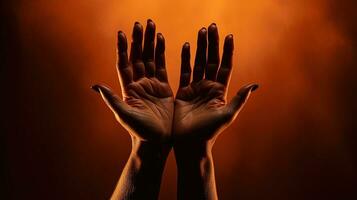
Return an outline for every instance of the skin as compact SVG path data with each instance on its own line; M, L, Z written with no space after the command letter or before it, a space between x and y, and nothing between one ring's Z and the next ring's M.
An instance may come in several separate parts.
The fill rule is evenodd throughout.
M233 99L228 104L226 99L229 80L231 75L233 50L233 35L226 35L222 59L220 63L218 30L216 24L211 24L208 29L202 28L198 34L197 48L193 71L193 76L191 81L190 46L187 42L182 46L180 84L175 100L169 85L165 65L165 41L162 34L158 33L155 47L155 25L153 21L148 20L145 32L140 24L136 22L133 29L130 57L129 59L127 53L127 40L124 32L118 31L118 73L122 91L122 99L114 94L109 87L102 85L95 85L91 88L101 94L102 99L113 112L117 120L130 134L132 141L132 151L111 199L158 199L162 174L167 157L172 147L174 148L178 170L178 199L218 199L215 184L212 150L213 145L218 135L234 120L252 92L258 88L258 84L250 84L241 88ZM145 41L142 46L143 36Z
M113 112L116 118L119 122L129 133L132 139L132 150L128 161L124 169L111 199L157 199L160 187L162 173L166 160L168 154L172 147L171 137L174 108L174 97L168 82L165 64L165 41L163 35L158 33L156 37L156 46L154 45L155 35L155 25L153 21L148 20L144 35L142 25L137 22L134 24L131 45L130 58L128 58L127 49L127 40L125 34L119 30L118 35L118 73L121 86L123 99L114 94L109 87L102 85L95 85L92 87L96 92L100 93L104 101ZM141 44L144 36L144 45Z
M216 190L212 152L213 145L218 135L227 127L232 123L249 97L250 93L258 88L258 84L249 84L241 88L233 99L228 104L226 99L229 80L231 76L233 51L234 47L233 42L233 35L226 35L222 59L220 63L219 48L219 41L218 30L216 24L211 24L208 29L202 28L198 33L197 47L192 79L191 78L190 53L190 47L189 43L185 43L182 48L182 53L180 85L175 100L175 110L173 126L173 136L175 139L174 149L178 168L178 199L188 200L191 199L218 199Z

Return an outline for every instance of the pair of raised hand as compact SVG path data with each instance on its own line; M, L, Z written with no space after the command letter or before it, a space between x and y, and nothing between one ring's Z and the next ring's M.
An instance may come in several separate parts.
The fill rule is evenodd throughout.
M129 57L127 52L128 46L125 34L121 30L118 34L118 71L122 92L122 99L116 95L107 87L100 85L93 85L93 89L101 94L102 98L113 112L117 119L131 135L133 143L132 153L119 181L118 185L112 197L114 199L156 199L159 193L162 171L168 154L173 146L178 166L178 193L179 199L217 199L215 186L213 166L211 151L216 136L233 121L248 98L251 92L258 88L258 84L251 84L244 86L230 102L226 102L227 90L232 68L233 42L233 34L225 37L222 61L220 61L219 50L219 39L217 27L214 23L207 28L199 29L197 47L193 70L193 75L191 79L190 48L189 42L182 46L180 84L175 98L169 84L165 63L165 40L161 33L156 34L154 21L148 20L145 33L141 24L136 22L133 29L131 47Z

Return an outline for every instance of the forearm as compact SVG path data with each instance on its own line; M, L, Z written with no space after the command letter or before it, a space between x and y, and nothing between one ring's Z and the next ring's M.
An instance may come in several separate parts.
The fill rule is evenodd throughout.
M130 156L122 173L118 183L114 192L111 198L113 200L139 200L143 199L154 200L158 199L158 197L162 175L163 170L165 165L166 159L171 149L171 144L155 144L147 142L140 141L137 139L133 138L133 142L132 149Z
M174 149L177 163L178 173L178 200L218 200L216 189L212 151L211 153L212 146L206 142L180 142L174 145Z

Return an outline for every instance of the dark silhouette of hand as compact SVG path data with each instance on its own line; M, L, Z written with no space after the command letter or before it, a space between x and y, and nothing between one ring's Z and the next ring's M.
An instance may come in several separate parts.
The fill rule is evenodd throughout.
M100 93L104 101L113 112L117 119L130 133L132 140L132 151L111 199L157 199L160 187L162 174L167 157L172 147L174 147L178 171L178 199L190 200L195 199L218 199L215 184L213 161L211 152L216 136L234 120L248 98L251 92L258 88L258 84L249 84L240 89L235 97L228 104L226 100L228 83L231 75L233 50L233 36L229 35L225 38L223 56L220 64L218 31L216 24L211 24L208 29L202 28L198 34L197 48L192 80L191 82L190 48L189 44L185 43L182 49L182 57L180 84L175 101L169 84L165 67L165 42L162 34L157 34L157 43L155 48L155 24L149 19L145 32L144 47L142 47L143 27L136 21L133 30L131 48L129 60L127 53L127 42L125 34L121 30L118 34L118 72L122 90L123 100L112 92L108 87L101 85L96 85L91 88Z
M228 83L231 75L233 48L233 35L228 35L225 39L222 61L220 64L219 51L219 38L216 24L211 24L208 29L208 57L206 60L207 48L207 30L203 27L198 34L197 48L192 81L190 79L191 75L190 58L190 47L188 43L184 44L182 50L182 56L180 86L177 92L175 103L174 130L175 138L181 141L190 140L197 140L206 141L213 138L233 121L248 98L250 93L259 87L257 84L250 84L243 87L231 101L227 104L226 99Z
M191 80L190 51L190 47L188 43L183 44L181 59L181 71L180 84L175 101L175 108L173 126L174 147L178 172L178 200L191 200L199 199L216 200L218 199L215 182L212 149L214 143L219 133L231 123L236 117L248 98L251 92L258 88L258 84L249 84L240 89L233 99L228 104L226 100L227 89L231 74L232 67L233 45L233 35L228 35L225 39L222 60L220 64L219 49L219 38L216 24L211 24L208 29L202 28L198 34L197 48L192 81Z
M141 24L136 22L133 29L130 56L128 60L127 47L127 40L125 34L119 30L118 35L118 72L122 93L123 99L114 94L108 87L101 85L95 85L91 88L100 93L104 101L113 112L120 124L125 127L131 136L132 142L132 149L128 160L119 180L111 199L157 199L160 187L162 174L165 165L166 159L172 147L171 137L174 106L174 100L172 91L169 85L165 65L165 41L163 35L158 32L155 48L155 25L152 20L148 20L145 32L143 48L142 46L143 36L143 28Z
M149 19L147 25L145 32L144 47L142 51L143 29L142 25L136 22L134 26L132 36L133 40L131 44L130 58L128 61L127 48L127 39L123 32L118 32L118 54L119 60L118 65L118 69L122 91L123 101L108 88L102 85L96 85L92 87L101 94L103 99L109 107L114 113L119 122L134 136L145 141L167 141L170 139L174 106L174 100L172 91L168 83L167 75L165 67L165 57L164 53L165 47L165 41L163 35L159 33L157 35L157 41L156 48L154 47L155 31L155 24Z

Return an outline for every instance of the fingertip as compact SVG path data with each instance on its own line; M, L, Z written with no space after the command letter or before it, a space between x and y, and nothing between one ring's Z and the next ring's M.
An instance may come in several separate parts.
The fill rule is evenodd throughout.
M182 47L182 56L186 57L189 53L190 55L190 44L187 42L185 42Z
M204 27L200 29L198 33L198 41L197 39L198 44L202 44L206 43L207 37L207 29Z
M92 85L90 88L95 91L95 92L100 93L100 90L99 85Z
M185 42L182 48L181 57L184 62L189 62L190 58L190 44L187 42Z
M255 83L250 83L252 84L249 84L240 89L237 94L239 95L251 93L250 92L256 91L259 87L259 85Z
M234 35L230 34L225 37L224 48L225 51L233 51L234 46L233 43L233 36Z
M208 32L215 32L217 30L217 26L216 23L211 23L208 28Z
M233 34L228 34L225 39L226 40L233 40Z
M204 35L207 33L207 29L204 27L203 27L199 30L199 34Z
M165 50L165 41L164 37L162 33L157 33L157 40L156 47L157 51L162 52Z
M118 40L125 40L126 38L126 36L124 32L120 30L119 32L118 30L117 37L118 35Z
M111 92L111 89L108 87L104 85L100 84L96 84L91 87L91 88L97 92L100 92L98 93L102 92L106 93L107 92Z
M126 40L126 36L124 32L120 31L118 31L117 37L117 41L119 46L121 49L122 50L126 50L127 48Z
M143 31L142 25L140 23L136 22L135 23L132 33L132 40L130 54L130 59L132 63L142 62L141 61L143 56L142 53ZM135 74L137 75L136 79L137 78L142 76L142 72L144 71L141 66L138 65L137 68L134 73Z
M209 27L213 28L217 26L216 23L212 22L214 23L211 23Z
M164 37L162 33L160 32L158 33L157 34L157 39L159 39L163 41L164 41Z
M155 29L155 23L150 19L148 19L147 22L147 28L154 29Z
M251 85L250 90L251 92L256 91L259 87L259 85L255 83Z
M138 22L135 22L133 29L133 35L136 36L135 34L137 33L141 34L142 30L143 30L143 26Z

